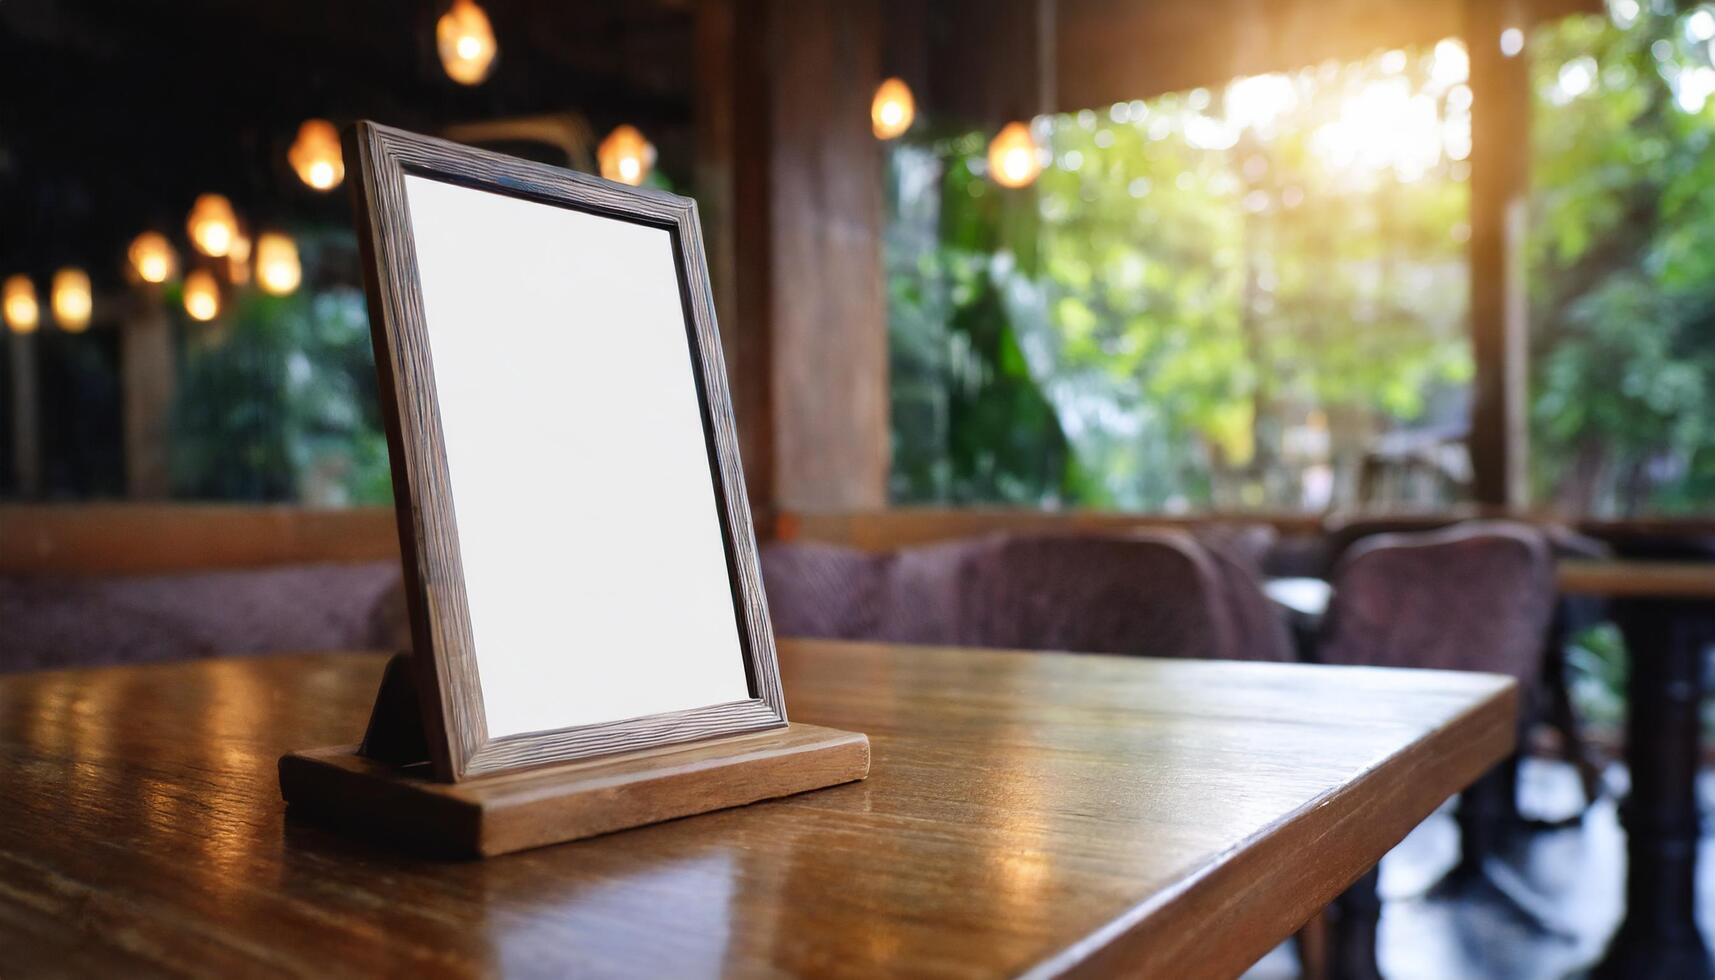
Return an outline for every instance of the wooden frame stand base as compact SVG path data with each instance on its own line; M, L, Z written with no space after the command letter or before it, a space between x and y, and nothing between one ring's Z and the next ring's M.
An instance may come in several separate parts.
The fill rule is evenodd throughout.
M294 815L406 841L442 854L491 856L808 791L866 778L870 757L868 739L863 734L794 723L780 729L447 783L432 781L426 763L398 766L360 754L358 745L294 752L279 760L281 790Z

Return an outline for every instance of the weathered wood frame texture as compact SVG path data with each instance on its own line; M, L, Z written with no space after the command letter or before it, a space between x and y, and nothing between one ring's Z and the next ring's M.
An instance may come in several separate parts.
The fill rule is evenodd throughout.
M382 411L388 440L421 714L436 779L453 782L489 773L782 727L787 719L739 456L736 432L695 203L686 197L626 185L361 121L346 132L346 159L356 163L351 189L363 260ZM751 698L633 719L494 738L488 735L465 589L452 496L404 179L407 174L664 229L671 235L713 483Z

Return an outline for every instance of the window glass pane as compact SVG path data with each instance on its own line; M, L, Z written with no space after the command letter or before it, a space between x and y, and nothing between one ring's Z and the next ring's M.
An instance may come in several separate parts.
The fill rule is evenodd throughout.
M1535 31L1530 45L1532 98L1530 287L1532 307L1532 478L1536 499L1575 513L1605 516L1682 513L1705 508L1715 496L1715 152L1710 151L1715 128L1715 8L1614 0L1607 14L1569 17Z
M892 491L896 502L1059 504L1148 509L1314 509L1363 501L1441 505L1461 498L1470 477L1463 439L1469 416L1470 349L1466 333L1470 89L1461 44L1434 45L1035 120L1047 168L1028 190L1005 190L987 178L983 133L960 133L894 149L890 165L888 258L895 450Z

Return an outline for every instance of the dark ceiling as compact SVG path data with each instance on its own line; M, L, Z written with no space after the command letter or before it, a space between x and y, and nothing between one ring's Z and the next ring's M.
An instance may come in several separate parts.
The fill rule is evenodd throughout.
M691 124L692 10L683 2L481 0L497 35L500 57L488 81L471 89L446 78L433 51L433 25L448 0L0 0L0 188L0 276L22 271L42 278L60 264L84 264L100 284L118 282L125 245L136 233L151 226L182 242L184 215L197 193L224 192L253 224L347 221L345 193L317 194L299 183L284 161L300 121L319 115L341 125L359 117L430 132L452 123L569 111L584 114L598 135L622 121L638 125L660 146L665 172L686 172Z

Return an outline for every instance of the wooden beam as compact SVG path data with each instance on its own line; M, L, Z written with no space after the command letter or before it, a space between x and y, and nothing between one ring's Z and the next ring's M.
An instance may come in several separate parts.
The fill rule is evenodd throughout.
M880 145L869 130L869 102L881 77L879 4L874 0L771 1L768 6L767 45L769 144L767 149L769 320L773 457L773 502L780 507L814 510L879 507L886 502L889 464L889 414L886 313L881 251L883 206Z
M122 417L127 495L133 499L161 499L170 495L170 425L176 378L172 325L157 292L135 294L121 323L120 367L123 403Z
M40 419L37 385L38 369L36 340L33 334L10 333L9 337L10 349L10 413L12 418L13 480L14 492L21 498L31 498L40 494L42 482ZM41 319L46 320L45 311Z
M1302 68L1327 59L1352 60L1386 48L1428 44L1464 33L1464 6L1509 7L1500 0L1309 0L1202 0L1196 3L1140 3L1135 0L1058 0L1057 79L1059 112L1090 108L1203 86L1218 86L1237 76ZM1535 0L1515 6L1520 26L1581 12L1600 12L1601 0Z
M1015 534L1088 534L1123 533L1145 529L1188 529L1216 524L1266 525L1287 536L1320 533L1324 523L1324 515L1301 513L1266 513L1175 515L1084 510L1046 511L1011 508L934 508L924 507L840 513L800 514L787 512L778 515L772 536L781 541L807 541L840 545L867 551L882 551L1003 532Z
M171 505L0 505L0 575L63 574L139 574L324 562L399 561L396 523L392 508L370 507L341 510L324 510L285 506Z
M774 460L771 349L768 149L769 117L762 34L753 22L765 12L755 0L705 0L697 7L695 31L696 89L695 95L696 193L707 246L711 282L737 425L744 475L751 508L760 520L766 516L774 494Z
M935 37L926 75L930 88L918 93L919 111L928 111L937 119L990 128L1056 109L1058 11L1060 0L945 0L933 8L936 18L928 26ZM888 47L905 59L910 58L910 40L888 37Z
M1473 92L1470 197L1470 322L1475 373L1469 447L1473 468L1473 497L1478 504L1519 507L1527 503L1526 346L1528 322L1523 275L1523 244L1529 156L1530 97L1526 54L1503 55L1498 40L1503 30L1520 24L1519 14L1489 0L1464 0L1464 33L1470 55L1470 82Z

